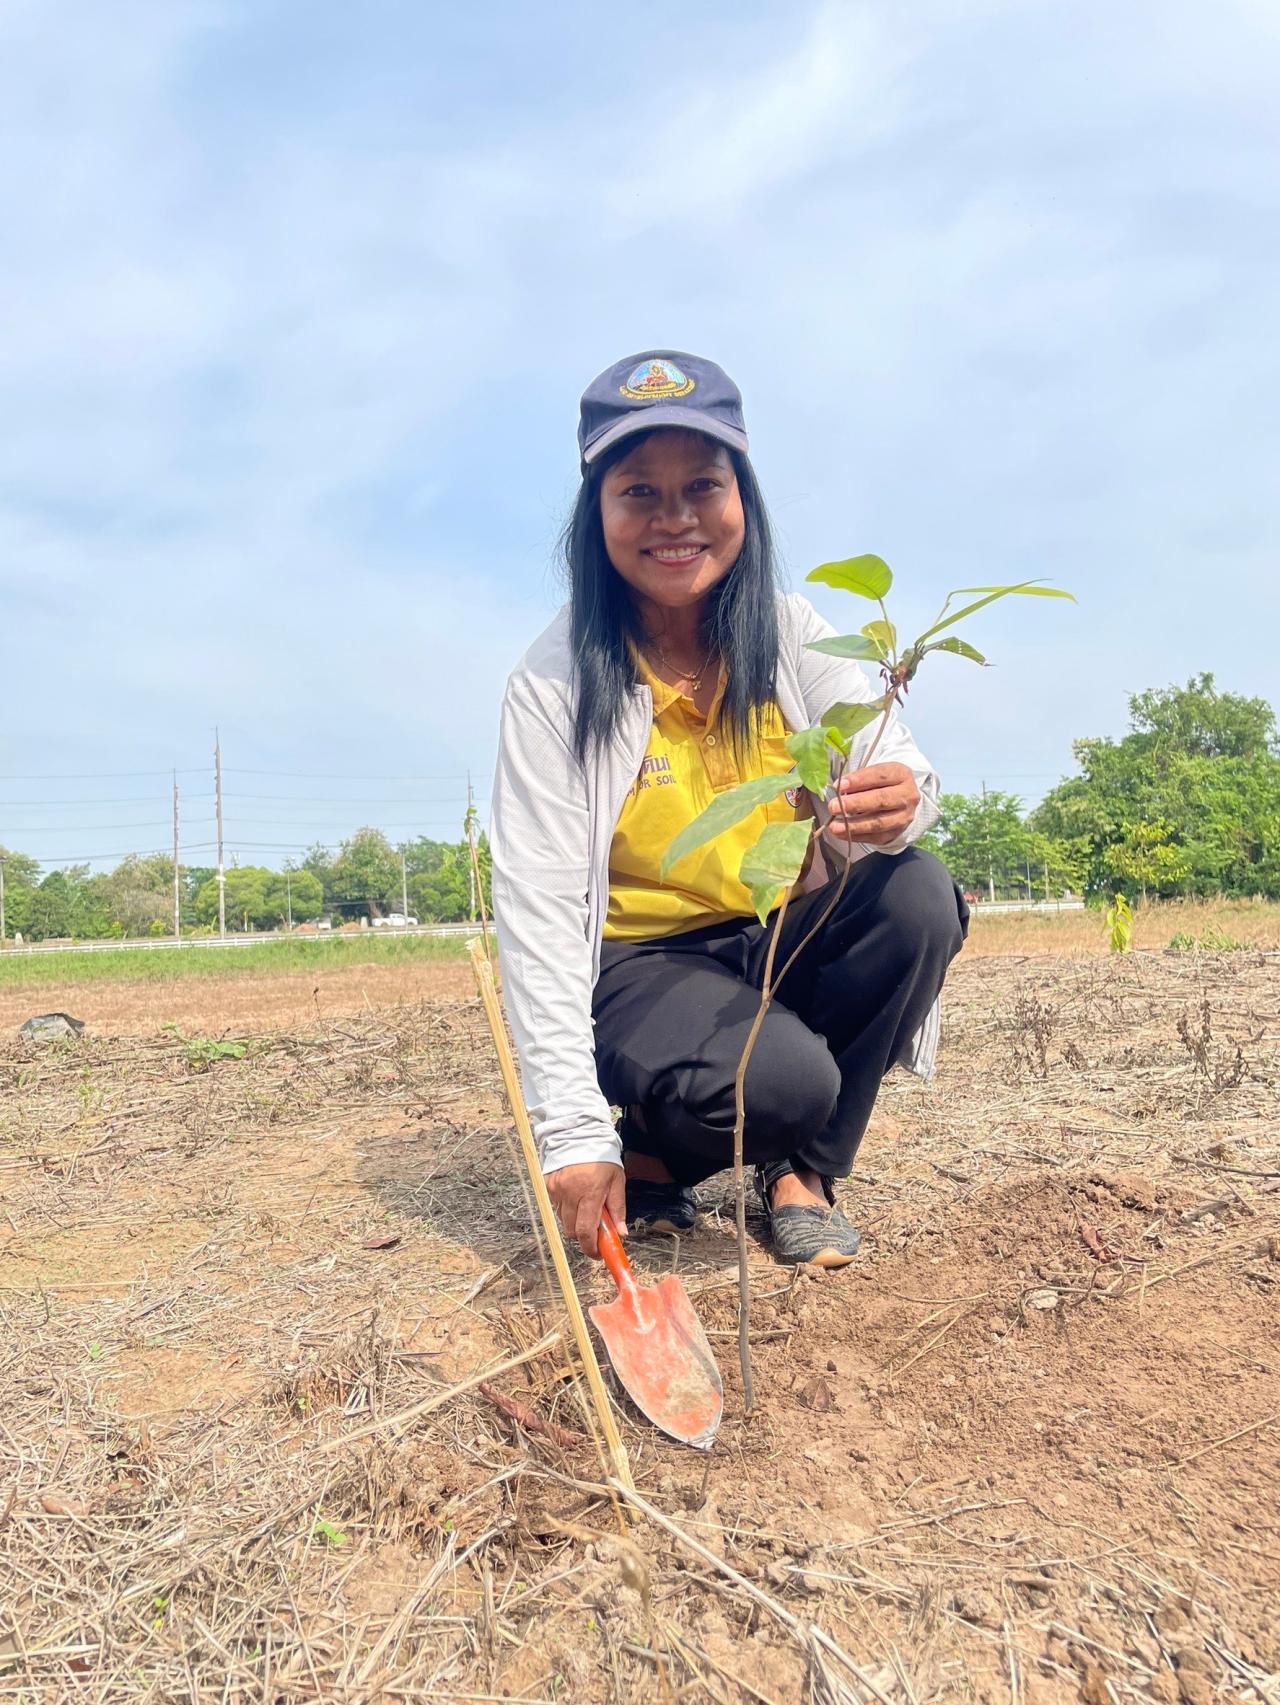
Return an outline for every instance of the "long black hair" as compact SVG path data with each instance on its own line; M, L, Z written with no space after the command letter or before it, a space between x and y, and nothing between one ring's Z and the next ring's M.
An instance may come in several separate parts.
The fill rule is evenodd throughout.
M574 675L574 745L579 761L586 763L591 752L608 744L617 729L628 694L639 681L633 648L646 638L628 588L611 563L605 545L600 508L602 478L623 454L635 449L639 435L631 435L587 468L561 540L561 553L569 582ZM745 537L737 561L711 592L702 632L704 647L722 660L728 680L716 722L738 748L749 745L757 735L760 713L775 697L778 648L776 593L778 580L773 533L760 487L747 456L729 449L743 507Z

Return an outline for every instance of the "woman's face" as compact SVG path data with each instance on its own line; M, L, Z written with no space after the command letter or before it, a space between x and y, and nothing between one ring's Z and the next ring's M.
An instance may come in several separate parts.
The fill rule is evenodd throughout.
M728 449L694 431L662 428L639 440L604 476L599 497L605 546L614 568L631 589L642 611L646 604L665 611L697 606L736 562L744 542L745 523L739 487Z

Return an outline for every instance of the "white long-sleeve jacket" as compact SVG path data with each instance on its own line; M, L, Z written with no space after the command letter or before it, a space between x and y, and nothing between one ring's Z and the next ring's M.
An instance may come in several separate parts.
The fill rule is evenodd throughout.
M503 983L531 1120L546 1173L576 1162L620 1161L620 1144L595 1072L592 1003L607 909L610 849L616 825L646 751L653 718L652 693L642 684L633 690L612 743L584 765L574 755L570 623L565 608L530 648L509 678L503 705L491 818L492 883ZM780 595L777 699L784 721L792 731L815 725L833 704L877 697L859 664L805 649L808 643L835 632L801 595ZM852 847L824 833L821 845L829 857L858 859L870 851L899 853L938 821L938 780L894 711L874 759L901 762L914 772L921 800L908 831L888 847ZM937 1005L914 1040L911 1070L930 1076L938 1042ZM855 737L848 768L861 767L878 725L874 723ZM813 798L821 825L828 817L825 799ZM815 858L810 883L826 875Z

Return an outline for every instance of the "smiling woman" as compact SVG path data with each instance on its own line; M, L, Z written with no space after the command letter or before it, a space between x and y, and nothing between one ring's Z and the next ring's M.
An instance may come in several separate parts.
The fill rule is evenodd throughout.
M693 1185L729 1164L734 1132L734 1074L758 1005L768 935L738 874L742 854L767 824L817 816L825 827L816 856L783 920L780 960L812 933L762 1026L747 1075L744 1141L780 1259L840 1267L855 1258L860 1236L836 1205L834 1179L848 1175L883 1076L896 1063L932 1070L937 995L968 915L943 867L910 845L936 820L937 779L894 712L868 765L869 731L855 741L840 787L820 796L777 784L792 764L783 742L840 701L870 701L873 689L856 663L809 649L832 631L804 599L779 594L768 517L751 465L739 391L718 366L696 357L661 350L616 363L586 389L578 428L583 480L564 539L571 602L515 669L506 692L492 815L493 893L509 1010L549 1191L567 1232L594 1256L603 1210L637 1230L684 1231L697 1219ZM661 876L662 852L720 793L759 779L761 800L751 815L680 863L678 883ZM828 860L857 862L833 907ZM616 1131L608 1105L624 1108Z

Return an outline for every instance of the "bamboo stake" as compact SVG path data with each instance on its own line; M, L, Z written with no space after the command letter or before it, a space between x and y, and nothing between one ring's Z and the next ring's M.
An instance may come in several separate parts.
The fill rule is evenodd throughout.
M603 1433L615 1479L632 1491L634 1487L626 1451L619 1434L561 1236L560 1229L547 1189L499 1005L491 965L479 941L473 939L468 946L480 996L491 1031L505 1088L539 1214L583 1366L590 1394Z

